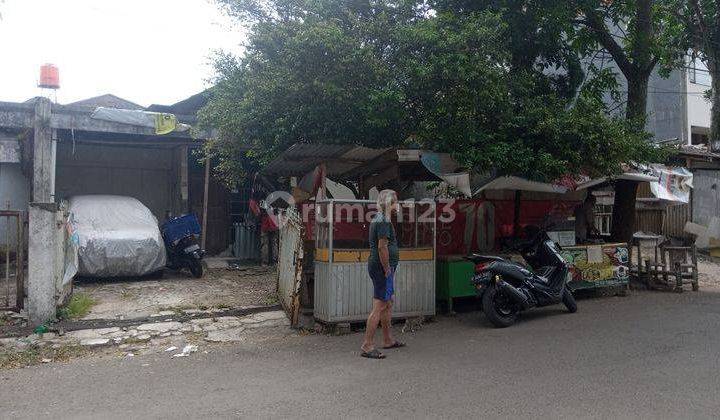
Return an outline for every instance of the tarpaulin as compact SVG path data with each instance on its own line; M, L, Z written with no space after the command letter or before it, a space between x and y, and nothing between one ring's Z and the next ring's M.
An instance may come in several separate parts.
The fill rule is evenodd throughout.
M79 275L98 277L139 276L148 274L162 269L166 262L165 246L156 219L149 209L136 199L130 197L106 195L73 196L69 201L69 216L73 232L77 234L78 243L79 266L78 271Z
M539 192L563 194L567 192L568 188L564 185L547 183L532 181L524 178L513 176L502 176L493 179L481 186L475 193L476 194L484 190L509 190Z
M102 107L97 107L91 115L92 118L102 120L119 123L150 128L154 129L156 134L161 135L176 131L182 132L190 129L189 125L178 123L175 115L167 113L161 113L138 110L119 109Z
M693 174L685 168L673 168L661 166L652 166L653 174L659 178L659 182L650 182L650 190L654 196L664 201L679 203L689 203L690 199L690 192L693 187Z
M423 151L420 160L424 167L433 174L451 186L455 188L467 197L471 197L472 193L469 174L465 172L461 173L445 172L442 167L441 155L437 153Z

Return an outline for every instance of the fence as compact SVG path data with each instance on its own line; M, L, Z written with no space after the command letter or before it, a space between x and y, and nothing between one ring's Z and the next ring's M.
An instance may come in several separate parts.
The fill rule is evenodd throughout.
M638 208L636 211L636 224L635 231L641 231L647 233L659 234L667 237L671 237L681 239L685 239L689 237L684 230L686 222L691 220L690 208L690 204L682 204L678 205L670 205L660 208ZM611 230L612 222L612 206L605 205L595 207L595 225L603 235L609 235Z
M636 226L635 230L649 233L660 234L664 236L683 239L688 237L688 234L684 232L685 223L690 220L690 206L687 204L671 205L662 208L649 208L636 210Z

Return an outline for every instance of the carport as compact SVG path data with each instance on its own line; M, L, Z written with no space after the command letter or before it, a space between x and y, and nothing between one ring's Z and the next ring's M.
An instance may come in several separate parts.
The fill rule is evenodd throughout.
M193 137L188 129L179 125L162 135L156 127L93 117L96 108L85 105L55 105L45 98L36 98L25 103L0 103L0 128L17 133L12 140L17 142L22 172L29 182L29 202L17 210L27 212L28 233L27 307L31 323L38 324L54 317L56 305L69 293L69 286L62 280L66 263L65 247L68 237L64 222L66 216L60 206L63 199L82 194L111 194L135 197L146 205L161 222L171 215L177 215L191 211L203 218L204 233L208 240L207 249L227 248L230 224L226 203L227 190L211 177L207 162L200 163L193 153L210 134ZM180 123L184 117L172 115ZM210 244L210 238L219 242Z

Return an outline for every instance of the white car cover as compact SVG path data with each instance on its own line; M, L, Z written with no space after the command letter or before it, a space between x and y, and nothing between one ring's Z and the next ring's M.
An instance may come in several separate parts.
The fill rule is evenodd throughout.
M142 276L162 269L166 263L166 251L157 220L150 210L135 198L109 195L73 196L69 201L69 219L79 239L79 275L97 277Z

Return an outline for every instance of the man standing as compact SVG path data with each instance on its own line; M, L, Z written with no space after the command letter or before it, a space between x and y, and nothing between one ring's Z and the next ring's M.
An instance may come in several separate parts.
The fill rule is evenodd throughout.
M586 243L589 237L596 234L597 230L595 227L595 214L594 209L596 202L595 196L593 195L591 191L588 191L585 201L577 206L574 211L575 221L575 234L577 243L580 244Z
M375 347L374 338L378 324L382 324L383 340L383 349L390 349L404 347L403 343L396 341L392 336L391 328L392 308L394 293L394 278L399 259L399 252L396 233L391 221L392 214L398 211L398 203L397 194L392 190L384 190L379 193L377 200L377 213L371 222L369 232L370 254L368 261L368 271L373 284L373 307L367 321L364 341L361 347L361 356L373 359L384 359L385 355Z

